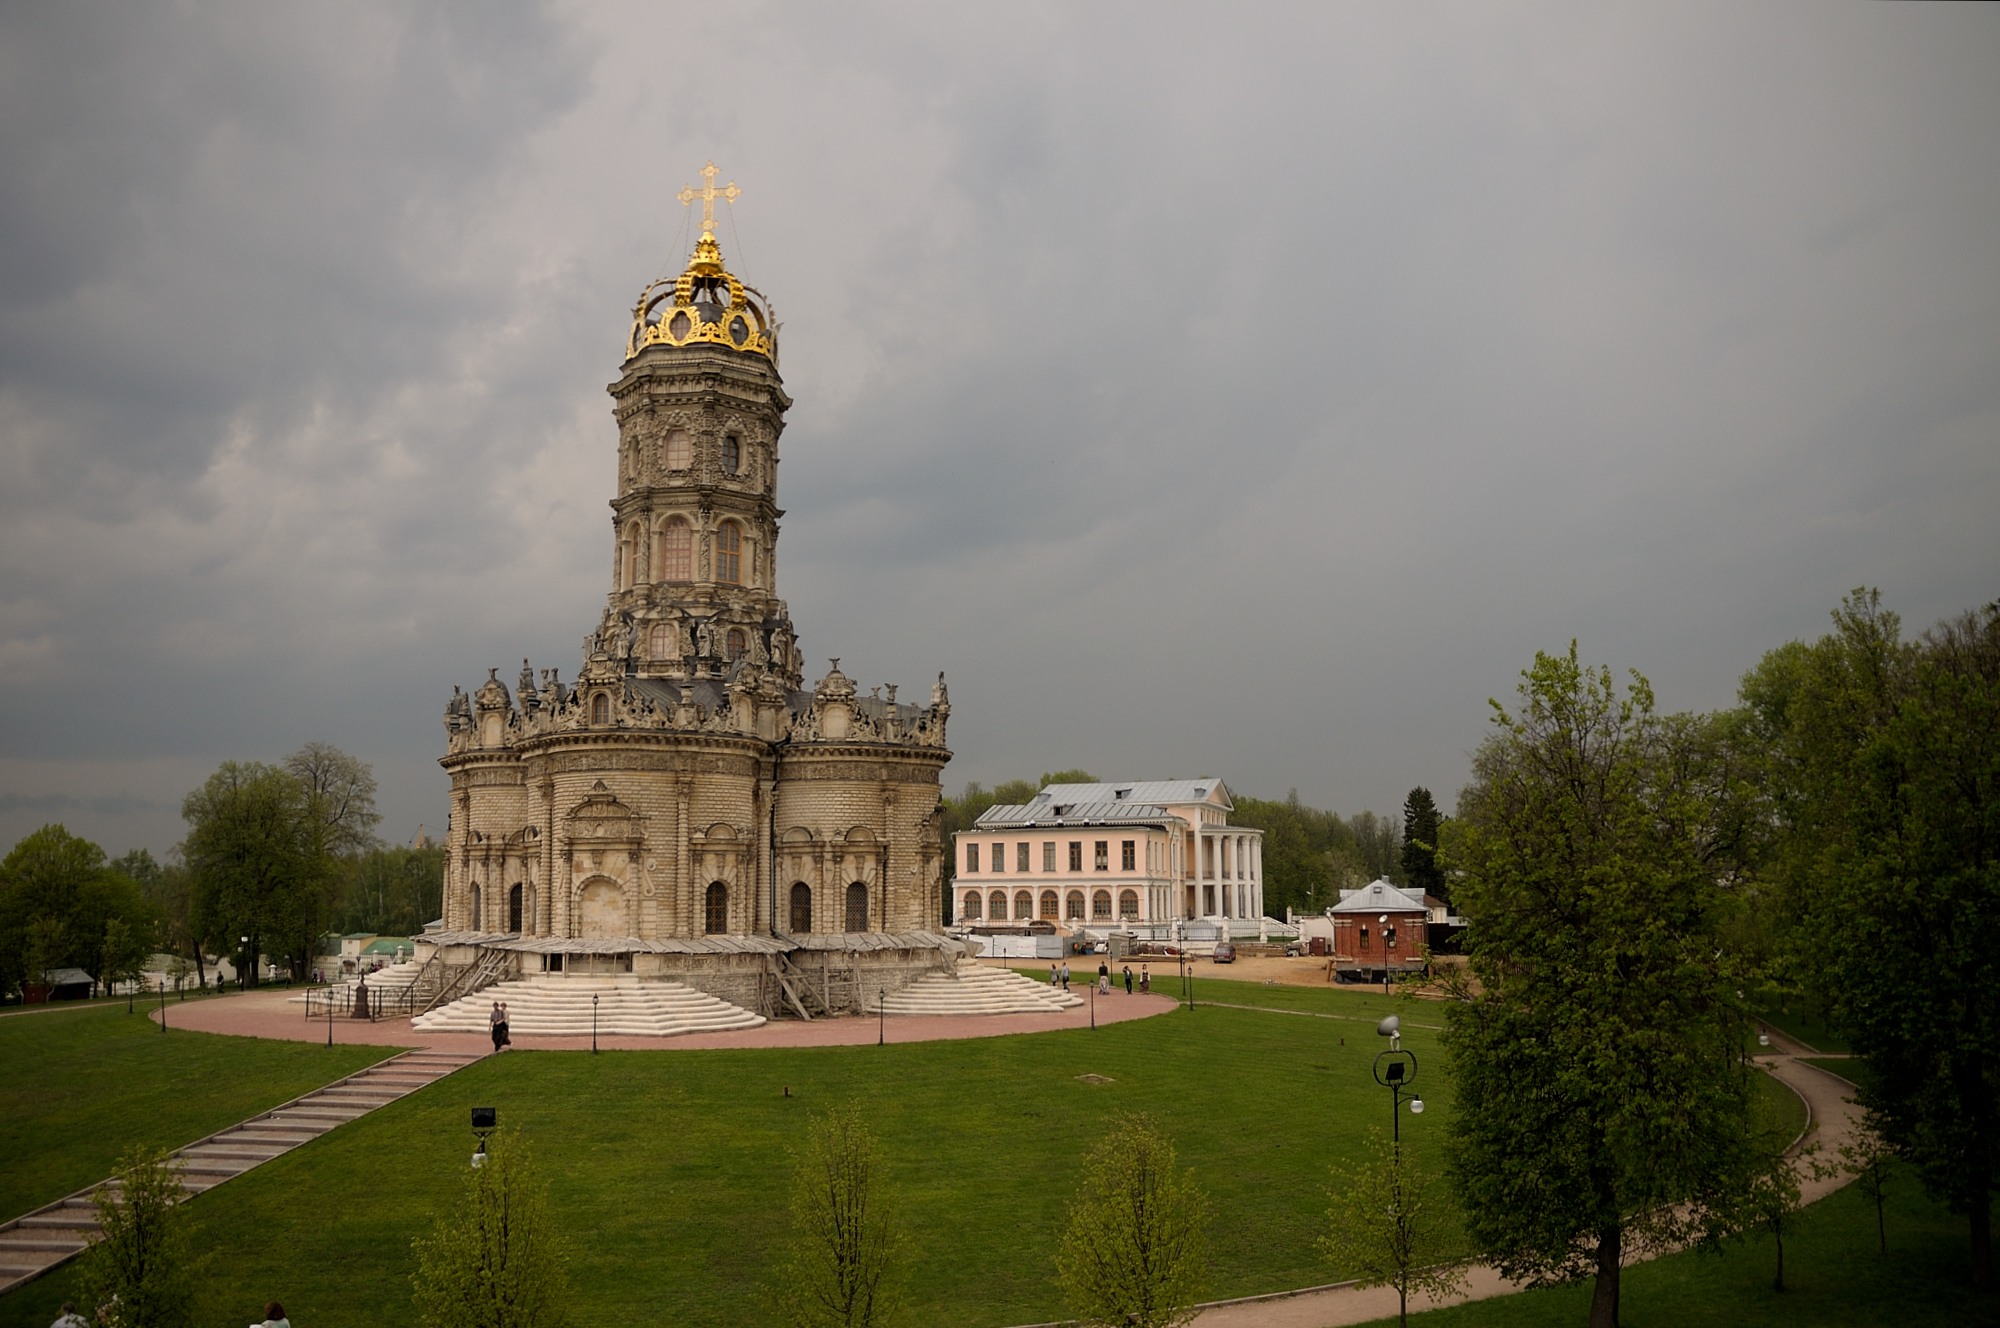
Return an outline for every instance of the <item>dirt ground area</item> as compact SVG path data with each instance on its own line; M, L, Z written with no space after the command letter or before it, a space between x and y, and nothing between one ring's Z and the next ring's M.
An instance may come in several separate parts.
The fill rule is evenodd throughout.
M1245 957L1223 964L1216 964L1204 957L1192 960L1197 977L1208 977L1253 983L1270 982L1286 985L1330 988L1358 993L1380 993L1382 987L1372 984L1339 984L1328 981L1328 960L1324 957ZM1079 955L1070 958L1072 974L1095 971L1099 956ZM1017 968L1046 968L1046 961L982 959L980 963ZM1147 961L1157 982L1163 974L1176 970L1174 961Z

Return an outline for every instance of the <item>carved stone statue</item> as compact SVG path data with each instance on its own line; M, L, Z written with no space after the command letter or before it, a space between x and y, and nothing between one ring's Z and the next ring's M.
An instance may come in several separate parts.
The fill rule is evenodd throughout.
M714 649L714 634L710 621L705 618L699 621L696 631L696 655L703 658L712 657Z

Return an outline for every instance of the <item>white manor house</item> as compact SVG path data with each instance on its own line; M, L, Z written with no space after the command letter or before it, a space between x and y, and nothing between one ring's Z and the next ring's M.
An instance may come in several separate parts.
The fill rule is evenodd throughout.
M1233 803L1221 779L1048 785L1025 805L995 805L956 838L958 857L953 888L956 922L965 926L1043 920L1066 927L1119 928L1165 937L1178 925L1201 919L1219 921L1222 931L1254 930L1264 915L1261 830L1227 824Z
M495 670L470 696L457 689L445 713L451 797L442 929L424 936L423 954L452 971L448 994L467 994L494 980L565 975L679 982L760 1015L842 1013L954 964L961 947L937 931L944 910L939 788L950 708L942 676L913 704L892 685L864 690L834 666L812 683L778 584L777 461L787 407L768 302L726 268L713 232L714 179L711 166L703 198L703 231L684 272L647 288L635 307L620 376L609 388L617 431L604 463L616 475L608 528L612 584L574 683L524 664L512 691Z

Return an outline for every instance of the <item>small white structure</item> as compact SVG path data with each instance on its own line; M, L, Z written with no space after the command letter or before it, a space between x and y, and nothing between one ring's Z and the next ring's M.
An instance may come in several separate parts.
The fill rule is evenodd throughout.
M1227 824L1233 803L1221 779L1055 784L1043 788L1029 804L992 807L956 839L957 869L953 886L954 920L963 925L1039 919L1071 927L1104 928L1115 925L1166 935L1175 924L1202 918L1255 925L1263 916L1262 831Z

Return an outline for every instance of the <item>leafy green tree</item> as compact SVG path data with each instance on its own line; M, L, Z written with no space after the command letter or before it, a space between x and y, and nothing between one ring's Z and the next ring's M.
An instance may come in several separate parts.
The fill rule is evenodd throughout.
M1424 1165L1413 1144L1395 1145L1377 1128L1370 1130L1367 1148L1358 1160L1334 1168L1326 1230L1319 1242L1321 1251L1338 1272L1355 1277L1363 1287L1392 1285L1399 1293L1399 1322L1407 1324L1408 1299L1412 1292L1442 1299L1463 1286L1466 1274L1458 1260L1460 1237L1450 1199L1436 1170Z
M1507 1275L1536 1285L1594 1276L1592 1328L1616 1325L1621 1262L1631 1240L1716 1240L1735 1223L1753 1164L1747 1127L1750 1083L1740 1055L1748 1027L1732 996L1737 981L1718 953L1714 931L1734 847L1717 828L1735 823L1729 801L1744 796L1708 721L1655 715L1650 687L1637 673L1621 696L1608 670L1581 667L1573 644L1566 656L1539 655L1523 676L1517 713L1494 703L1495 730L1475 755L1474 781L1461 797L1464 860L1455 893L1470 926L1467 943L1478 987L1450 1008L1446 1038L1459 1076L1452 1174L1473 1243Z
M59 825L47 825L24 837L0 864L0 989L11 989L25 977L29 926L37 919L51 920L39 933L44 967L75 966L103 979L105 928L113 919L123 921L132 944L149 947L156 930L154 911L132 880L108 867L101 847L72 835Z
M903 1245L882 1181L880 1156L856 1106L816 1117L794 1162L791 1243L781 1266L777 1300L783 1322L796 1328L865 1328L890 1322L898 1305L893 1282Z
M2000 931L2000 603L1961 615L1908 642L1875 591L1857 590L1834 612L1834 631L1811 645L1794 644L1769 653L1741 688L1752 728L1769 738L1770 821L1779 829L1770 867L1788 886L1798 971L1819 990L1829 1015L1859 1056L1860 1099L1899 1156L1909 1161L1929 1191L1968 1219L1973 1282L1992 1286L1991 1198L2000 1173L2000 952L1991 941Z
M1432 894L1442 899L1449 900L1449 890L1443 872L1438 863L1441 818L1432 794L1426 787L1418 786L1410 791L1405 801L1401 862L1405 884L1413 890Z
M524 1140L510 1129L492 1137L483 1165L467 1168L457 1206L437 1219L432 1233L412 1242L418 1265L412 1283L419 1322L427 1328L554 1328L567 1320L569 1252L548 1207L547 1193Z
M360 854L348 861L334 930L407 936L420 930L425 923L441 915L444 868L443 845L427 845L420 848L397 846L379 847Z
M1365 810L1349 818L1349 825L1369 881L1380 879L1401 880L1400 858L1401 845L1398 828L1393 821L1370 810Z
M1146 1115L1129 1115L1120 1119L1084 1162L1084 1176L1056 1255L1057 1280L1077 1321L1093 1328L1168 1328L1191 1321L1208 1276L1207 1203L1192 1174L1178 1165L1173 1145Z
M116 1170L119 1186L102 1188L94 1195L100 1232L83 1254L78 1280L89 1305L100 1307L97 1322L119 1328L186 1328L194 1322L190 1270L191 1243L181 1205L185 1198L179 1167L164 1150L139 1150L127 1153Z
M180 849L193 879L196 901L195 918L200 941L220 953L237 953L239 937L249 937L238 959L253 980L267 937L275 934L289 941L302 929L306 911L299 898L316 890L320 873L305 826L305 793L298 780L285 770L263 764L227 762L183 803L183 816L190 830Z
M1882 1136L1877 1121L1864 1113L1860 1127L1853 1138L1839 1147L1838 1155L1840 1166L1852 1175L1857 1186L1875 1208L1878 1226L1878 1253L1886 1255L1886 1199L1894 1175L1896 1160L1894 1151Z
M108 991L114 983L136 981L143 968L145 960L151 955L150 937L142 934L120 917L113 917L106 920L97 972Z
M1263 857L1266 910L1281 917L1286 909L1315 914L1339 901L1339 890L1359 887L1374 879L1351 823L1334 812L1303 805L1295 788L1283 800L1273 801L1238 795L1232 817L1234 823L1264 831Z

